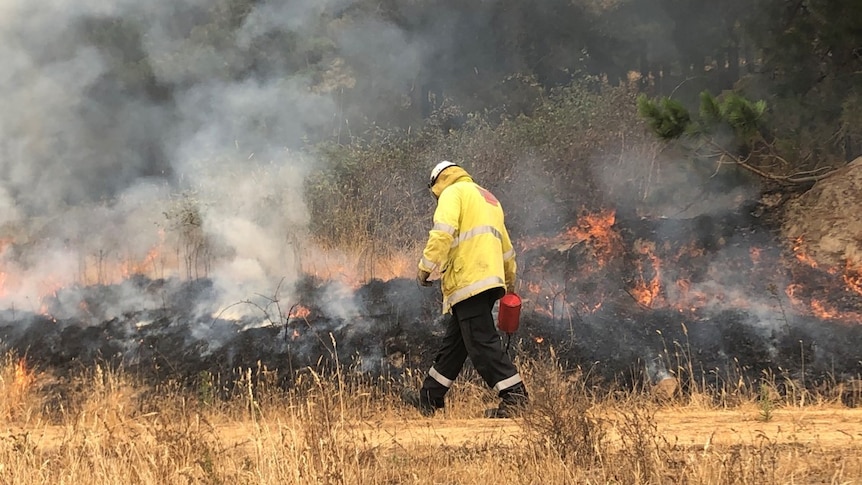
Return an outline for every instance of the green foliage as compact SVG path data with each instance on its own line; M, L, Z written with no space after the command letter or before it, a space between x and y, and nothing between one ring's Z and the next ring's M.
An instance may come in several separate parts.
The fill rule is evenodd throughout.
M760 384L758 403L760 414L760 420L764 422L768 422L772 420L773 416L773 410L775 406L774 400L772 396L772 390L765 382Z
M700 117L703 123L710 126L720 123L723 117L721 106L719 105L718 100L707 91L702 91L700 95Z
M715 97L705 91L700 94L700 107L698 119L693 119L681 102L664 97L652 100L645 95L640 95L637 100L639 114L644 118L655 135L663 140L673 140L685 135L712 135L726 127L730 129L740 144L747 144L760 132L767 104L762 100L753 102L734 92L729 92L720 97Z
M757 134L760 128L764 113L766 109L766 102L762 100L753 103L737 93L728 93L721 103L720 108L722 118L733 130L736 136L741 140L748 141Z
M691 117L686 108L679 102L666 97L655 100L651 100L645 95L640 95L637 100L638 107L638 111L644 118L655 135L664 140L672 140L680 137L691 127Z
M743 80L739 87L747 96L769 97L771 115L770 130L780 142L784 156L806 161L808 170L826 165L839 166L862 153L862 124L849 123L845 120L860 117L862 106L851 101L862 85L862 58L859 54L859 47L862 43L862 2L850 0L814 0L802 2L785 2L772 0L761 2L740 24L758 51L757 71Z
M214 380L214 376L208 371L203 370L198 374L197 395L198 400L202 405L209 406L214 404L216 396L216 390Z
M664 98L652 100L643 95L638 98L639 113L647 120L654 135L664 141L679 140L679 144L694 160L710 162L714 167L705 167L714 173L728 165L734 168L728 173L736 183L746 183L748 179L743 177L738 169L742 169L765 180L787 185L803 185L829 173L828 169L819 168L813 171L802 170L802 160L782 157L783 140L774 138L765 127L767 107L765 100L752 101L737 92L729 91L717 97L704 90L700 95L700 106L697 119L692 119L681 103Z

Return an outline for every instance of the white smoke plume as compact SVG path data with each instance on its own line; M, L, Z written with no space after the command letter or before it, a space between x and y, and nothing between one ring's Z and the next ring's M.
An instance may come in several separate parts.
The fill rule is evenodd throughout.
M311 132L330 129L340 122L331 82L288 67L277 58L252 66L248 56L256 43L272 35L310 37L325 12L349 6L350 1L251 2L235 28L219 25L212 13L232 8L238 2L93 0L79 2L4 0L0 2L0 58L4 59L0 83L0 306L39 311L40 301L58 289L71 286L114 283L136 273L151 277L211 277L221 306L288 287L300 274L299 262L309 216L303 200L303 179L315 161L295 151ZM340 24L340 40L356 64L373 65L388 83L410 78L422 56L396 28L375 19L375 36L367 33L370 21ZM323 63L336 63L341 54L337 51Z

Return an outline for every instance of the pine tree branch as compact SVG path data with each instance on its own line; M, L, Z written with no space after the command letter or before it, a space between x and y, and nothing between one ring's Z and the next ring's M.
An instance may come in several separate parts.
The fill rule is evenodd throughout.
M835 173L840 169L829 167L822 167L805 171L800 171L787 175L780 175L766 171L754 165L749 162L754 152L749 153L745 158L734 154L713 140L708 140L706 144L721 154L718 161L718 167L725 164L734 164L765 179L784 185L790 186L807 184L821 180ZM767 157L778 160L785 164L790 163L771 150ZM728 159L731 161L724 161Z

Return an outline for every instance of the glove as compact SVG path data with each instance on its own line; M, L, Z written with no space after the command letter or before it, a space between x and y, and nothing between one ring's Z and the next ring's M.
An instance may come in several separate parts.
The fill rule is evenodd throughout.
M417 281L420 286L431 286L432 282L427 280L430 276L430 272L425 271L420 269L417 274Z

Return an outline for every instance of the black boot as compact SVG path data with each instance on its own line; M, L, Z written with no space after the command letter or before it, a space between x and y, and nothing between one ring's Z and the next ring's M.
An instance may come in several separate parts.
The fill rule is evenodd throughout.
M418 410L423 415L421 416L429 417L433 416L437 408L430 401L424 394L414 389L404 388L401 392L401 400L406 404Z
M501 402L497 408L493 408L485 410L485 417L490 418L512 418L520 416L525 410L529 402L527 391L523 384L519 383L513 387L500 392Z

